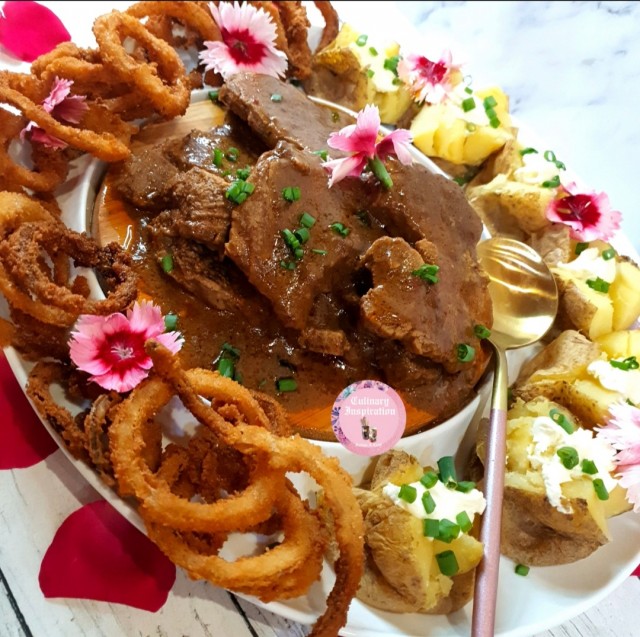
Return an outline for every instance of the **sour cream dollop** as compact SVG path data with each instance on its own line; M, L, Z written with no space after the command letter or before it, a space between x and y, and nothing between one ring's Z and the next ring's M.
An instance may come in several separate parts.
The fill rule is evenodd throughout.
M532 441L528 450L530 463L533 469L540 471L543 479L547 497L552 505L560 512L567 514L572 513L572 507L562 493L561 485L575 479L581 479L585 477L592 479L600 478L608 492L612 490L618 482L610 474L615 468L614 458L616 451L607 441L594 436L591 430L578 428L570 434L549 417L544 416L535 418L532 427ZM578 453L579 463L571 469L566 469L556 451L563 447L572 447ZM586 459L593 462L598 470L596 474L590 475L583 472L581 462Z
M598 249L598 248L586 248L576 259L567 263L561 263L553 268L560 276L584 281L598 277L607 282L612 283L616 276L616 263L615 259L611 259L607 260L603 258Z
M617 368L611 365L609 361L598 360L589 364L587 368L588 373L595 377L604 388L621 394L627 399L636 404L640 403L640 369L633 369L625 370Z
M417 497L411 504L399 497L401 486L389 483L383 487L383 493L392 500L395 505L400 507L420 519L433 519L440 520L445 519L455 522L458 514L466 512L471 522L473 522L475 515L484 513L486 501L482 493L475 488L465 493L448 488L444 483L439 480L428 490L420 481L408 484L416 489ZM422 502L422 496L428 491L435 502L435 508L431 513L427 513Z

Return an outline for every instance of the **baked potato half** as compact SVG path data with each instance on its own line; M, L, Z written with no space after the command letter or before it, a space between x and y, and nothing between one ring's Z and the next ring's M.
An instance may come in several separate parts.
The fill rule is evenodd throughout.
M432 614L448 614L464 606L472 598L475 568L482 558L483 552L481 543L471 534L461 533L449 542L424 537L422 521L393 502L382 490L390 483L400 485L418 482L425 471L415 458L401 451L390 451L379 458L373 475L370 490L355 489L365 522L366 568L357 596L363 602L386 611L402 613L417 612ZM436 556L445 551L453 551L458 564L458 572L452 576L444 575L440 570Z
M543 397L527 402L518 399L508 413L507 426L507 458L502 525L502 553L516 562L532 566L545 566L571 563L584 558L609 541L609 534L606 520L631 508L625 497L625 492L610 475L615 450L602 440L595 440L592 432L575 427L575 418L567 409ZM569 470L559 454L557 450L570 447L585 456L578 460L591 460L598 469L595 474L588 465L577 464ZM486 421L480 427L477 448L478 456L483 461L485 453ZM594 479L602 480L606 488L606 500L604 493L594 488ZM569 422L576 431L570 435L563 427Z

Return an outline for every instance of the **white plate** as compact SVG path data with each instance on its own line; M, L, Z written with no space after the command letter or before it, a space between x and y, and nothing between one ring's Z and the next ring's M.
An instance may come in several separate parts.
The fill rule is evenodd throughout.
M640 516L629 513L609 521L613 540L589 557L574 564L556 567L532 568L527 578L515 575L513 562L502 557L496 618L496 635L507 637L525 636L562 623L595 604L622 583L640 561ZM345 636L411 637L469 635L471 623L471 603L458 612L445 616L431 616L419 614L391 614L369 607L354 599L350 608L347 625L341 632ZM99 163L82 157L72 171L59 199L64 220L69 227L79 231L89 228L95 193L103 171ZM308 595L291 601L266 604L251 598L253 602L277 614L302 623L313 623L324 608L324 601L333 584L333 574L330 567L325 566L321 580L311 588ZM48 424L44 423L76 468L95 489L134 525L144 532L144 525L133 508L108 489L93 471L70 455L62 442ZM464 430L458 423L451 434L445 426L442 435L430 435L411 448L425 464L456 447ZM6 357L23 388L31 365L22 360L16 352L9 349ZM330 454L342 447L320 443ZM99 293L97 281L91 276L91 282L95 292ZM476 400L468 414L469 419L480 401ZM519 361L515 355L511 369L513 374Z

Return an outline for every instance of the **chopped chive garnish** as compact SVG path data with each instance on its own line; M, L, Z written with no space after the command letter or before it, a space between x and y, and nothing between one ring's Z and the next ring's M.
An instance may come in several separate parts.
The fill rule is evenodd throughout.
M217 370L221 376L229 378L233 378L235 371L235 364L233 360L228 358L221 357L217 364Z
M627 371L634 369L638 369L640 366L635 356L632 356L627 358L622 361L613 360L609 361L611 366L615 368Z
M178 316L173 313L168 313L164 318L164 322L166 331L172 331L176 328L178 320Z
M408 484L403 484L400 488L398 495L400 499L409 503L413 503L417 497L417 492L416 488Z
M274 102L278 103L282 101L282 95L277 93L275 93L270 96L271 101Z
M402 85L403 84L403 80L398 77L396 77L392 80L392 84L396 86Z
M255 187L254 185L243 180L240 179L233 182L227 190L225 194L226 198L238 205L244 202L248 197L254 191Z
M474 360L475 356L475 349L471 346L464 343L459 343L456 348L457 358L460 362L470 362Z
M466 88L465 86L464 92L470 95L474 94L473 93L473 89L472 91L471 87L467 86Z
M493 107L497 106L497 102L494 96L490 95L485 98L484 97L483 103L485 110L495 108Z
M328 251L323 249L312 249L311 252L322 256L326 256L328 253Z
M362 34L357 38L356 43L358 46L363 47L366 45L368 38L367 34Z
M550 162L555 163L556 159L555 153L554 152L550 150L546 150L543 155L545 160L549 161Z
M237 360L240 356L240 350L229 343L225 341L221 347L222 352L230 355Z
M161 267L165 273L170 273L174 267L173 258L171 254L167 254L162 257L161 262Z
M369 51L370 55L375 57L376 56L378 55L378 52L376 48L372 46L370 48L369 46Z
M310 234L308 229L304 227L296 230L294 232L295 237L299 240L301 244L303 244L307 242L310 238Z
M245 180L249 177L250 173L250 169L248 168L242 168L236 170L236 177L240 180Z
M339 222L333 222L329 227L336 233L343 237L347 237L351 230Z
M291 186L289 187L285 187L282 191L282 196L286 201L291 202L297 201L300 199L301 193L299 186Z
M412 271L411 274L421 279L429 282L433 284L437 283L439 280L437 274L439 270L439 266L431 264L424 264L417 269Z
M476 488L476 483L472 481L459 481L456 486L456 490L463 493L468 493Z
M338 122L340 119L340 114L336 111L332 111L331 117L333 122Z
M523 576L527 576L531 568L527 566L522 564L517 564L515 568L515 573L518 575Z
M604 260L610 260L615 257L616 253L615 249L613 248L609 248L605 250L604 250L601 255Z
M300 242L296 236L288 229L284 229L281 231L281 235L288 247L289 247L293 250L300 247Z
M554 161L556 162L553 162L558 170L566 170L566 165L562 162L558 160Z
M239 154L239 153L238 149L234 147L230 147L227 151L225 155L225 156L228 160L232 162L236 162L238 158Z
M543 181L541 185L541 187L546 188L556 188L560 186L560 177L557 175L552 178L553 179Z
M420 483L427 489L431 488L435 485L438 480L438 476L434 471L430 471L425 473L420 479Z
M291 261L280 260L280 267L287 270L295 270L296 268L296 263Z
M470 97L465 99L461 102L461 106L464 112L468 112L476 108L476 104L474 98Z
M394 75L398 76L397 67L399 62L400 56L396 55L385 59L383 66L387 70L391 71Z
M296 259L299 260L304 256L304 252L302 248L295 248L293 251Z
M393 182L382 160L376 155L371 159L369 159L367 164L369 168L387 190L391 189L393 185Z
M217 90L212 90L208 92L208 96L209 98L212 102L216 102L218 101L219 93L219 89L215 89Z
M437 554L435 556L441 573L446 576L450 577L456 574L459 570L459 566L455 555L453 551L449 550Z
M587 242L580 242L576 244L575 249L575 254L579 256L582 252L588 248L590 244Z
M609 499L609 494L606 488L602 479L596 477L593 482L594 489L598 498L603 501Z
M439 520L435 519L428 518L423 520L423 536L427 537L438 538L440 525L439 524Z
M299 219L299 224L305 228L311 228L315 224L316 220L313 216L306 212L303 212Z
M438 460L439 478L444 484L450 483L451 482L455 483L457 480L455 469L453 456L444 456Z
M472 527L472 523L466 511L461 511L463 512L458 513L456 517L456 521L460 528L463 533L467 533Z
M431 514L436 508L436 504L434 500L429 491L425 491L421 498L424 509L427 514Z
M446 543L450 543L452 541L457 538L460 532L460 526L447 519L443 519L439 521L439 534L437 539Z
M476 336L480 339L488 339L491 335L491 330L480 324L474 325L474 332Z
M528 154L537 154L538 152L535 148L531 147L526 147L528 148L521 149L519 152L521 156L524 156Z
M574 427L573 425L564 414L557 409L550 409L549 416L554 422L560 426L569 434L574 433Z
M490 117L490 122L489 120L490 125L492 128L496 128L500 127L500 120L496 117Z
M610 284L599 277L594 279L590 279L586 280L586 284L592 289L599 292L606 293L609 291Z
M320 156L321 160L326 162L328 158L328 151L324 150L320 150L316 151L312 151L314 152L312 154Z
M583 472L588 475L595 475L598 473L598 469L593 461L588 459L583 459L581 462L581 468Z
M295 379L286 377L288 378L281 378L276 381L276 389L280 392L292 392L297 390L297 382Z
M212 160L214 164L219 169L222 165L224 156L223 152L219 148L215 148L213 151L213 156Z
M571 470L579 464L579 458L577 450L574 447L560 447L556 452L561 461L561 462L566 469Z
M367 73L368 78L372 78L374 76L375 72L375 71L371 69L367 69L366 73Z

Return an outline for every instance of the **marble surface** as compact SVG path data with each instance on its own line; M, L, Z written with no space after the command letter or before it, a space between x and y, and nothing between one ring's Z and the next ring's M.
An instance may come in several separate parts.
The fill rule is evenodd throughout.
M522 126L522 139L528 130L558 156L586 187L608 194L613 207L623 213L622 231L640 253L640 218L634 160L640 141L640 125L636 114L640 102L640 2L508 2L468 1L406 2L375 2L375 10L364 12L362 2L335 2L342 17L386 41L394 39L401 43L403 51L438 56L444 47L450 49L455 63L463 62L465 73L473 76L474 86L498 85L510 96L512 112Z

